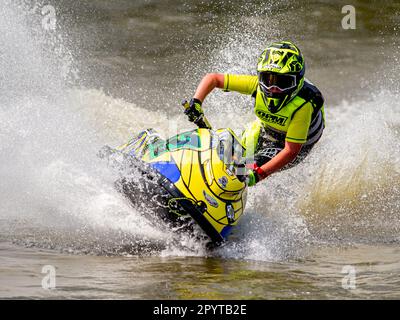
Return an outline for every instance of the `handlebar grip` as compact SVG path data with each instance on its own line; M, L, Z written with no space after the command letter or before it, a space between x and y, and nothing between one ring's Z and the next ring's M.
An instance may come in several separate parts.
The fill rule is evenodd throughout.
M211 125L206 117L203 114L198 120L194 122L199 128L210 129L212 128ZM186 110L190 107L189 103L187 100L183 100L182 103L182 105L185 109Z
M185 109L186 110L190 107L189 102L187 100L183 100L181 104L182 104L182 105Z

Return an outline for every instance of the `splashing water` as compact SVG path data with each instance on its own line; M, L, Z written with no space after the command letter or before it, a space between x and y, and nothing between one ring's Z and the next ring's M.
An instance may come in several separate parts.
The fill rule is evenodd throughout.
M172 255L207 255L202 244L183 236L176 238L173 233L153 225L144 218L138 208L132 208L123 197L114 190L113 183L115 178L96 157L98 149L106 143L117 144L127 139L125 135L152 126L164 133L168 131L171 120L183 128L188 125L183 117L177 116L171 119L165 111L152 111L110 96L97 89L71 88L65 66L72 66L71 57L56 34L49 34L42 30L24 10L9 1L0 3L0 56L1 103L0 116L2 123L0 130L0 199L1 203L0 214L2 237L16 242L76 252L104 254L118 254L122 253ZM262 184L252 189L246 214L229 242L211 254L228 258L264 260L278 260L301 256L309 242L377 242L398 241L399 221L399 189L400 165L397 142L400 128L398 107L392 102L398 100L398 93L386 92L375 96L371 101L344 102L337 106L327 106L327 128L321 141L304 163L289 171L275 175ZM214 50L215 56L211 68L249 73L249 62L257 55L254 48L264 45L257 42L257 36L239 38L233 29L230 40ZM252 116L244 107L252 102L240 96L218 93L209 99L209 115L217 127L249 122ZM226 68L239 57L247 57L233 69ZM236 106L244 106L232 117L224 117ZM54 51L49 43L62 48Z
M47 35L39 30L40 26L29 24L30 20L19 8L7 1L0 4L2 40L6 44L2 47L1 72L2 80L1 93L4 98L1 102L1 113L2 125L0 129L1 144L0 169L2 180L0 187L1 201L0 218L2 222L3 237L9 237L16 241L28 242L51 247L68 248L72 247L82 251L107 252L119 247L119 241L126 247L133 243L149 242L151 247L157 244L157 240L168 238L152 227L121 198L113 188L112 177L107 175L105 169L96 158L96 154L102 143L95 129L85 120L80 111L84 106L85 100L69 89L64 75L58 67L63 58L49 52L42 45Z
M383 92L369 101L360 101L350 104L344 103L327 115L331 119L331 127L326 130L330 136L315 153L310 161L310 166L318 166L315 176L309 179L305 187L307 191L306 195L299 203L300 209L315 228L319 237L351 241L382 242L398 241L400 199L399 194L400 162L398 145L399 131L399 110L396 103L398 95L390 92Z

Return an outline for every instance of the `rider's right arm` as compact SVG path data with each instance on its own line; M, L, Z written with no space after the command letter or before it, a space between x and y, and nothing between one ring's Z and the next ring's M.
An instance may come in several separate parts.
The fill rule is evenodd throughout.
M224 86L224 76L223 74L215 73L210 73L205 75L198 86L194 95L193 98L197 99L203 102L204 100L211 91L215 88L223 88Z
M244 94L252 95L257 90L258 82L258 77L256 76L248 75L226 74L224 76L224 88L223 86L224 91L235 91Z

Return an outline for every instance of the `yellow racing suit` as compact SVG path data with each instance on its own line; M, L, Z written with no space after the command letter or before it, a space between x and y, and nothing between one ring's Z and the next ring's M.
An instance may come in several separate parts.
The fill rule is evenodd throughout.
M275 113L271 113L265 103L258 83L258 76L244 75L224 74L224 91L235 91L244 94L251 95L255 98L254 111L258 119L249 125L242 135L242 142L246 149L248 158L254 156L257 165L260 166L267 162L283 149L286 141L303 144L301 151L295 160L283 169L286 169L298 163L305 158L322 135L325 126L324 105L324 99L321 93L313 84L306 80L296 96L291 99L282 109Z

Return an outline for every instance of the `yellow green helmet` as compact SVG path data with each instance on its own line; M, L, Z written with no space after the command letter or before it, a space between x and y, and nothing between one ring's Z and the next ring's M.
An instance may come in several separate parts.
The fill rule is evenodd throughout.
M259 58L258 63L257 70L259 82L259 89L266 104L270 112L275 113L277 112L296 95L303 85L304 81L305 65L303 57L298 47L291 42L287 41L280 41L272 44L265 49Z

